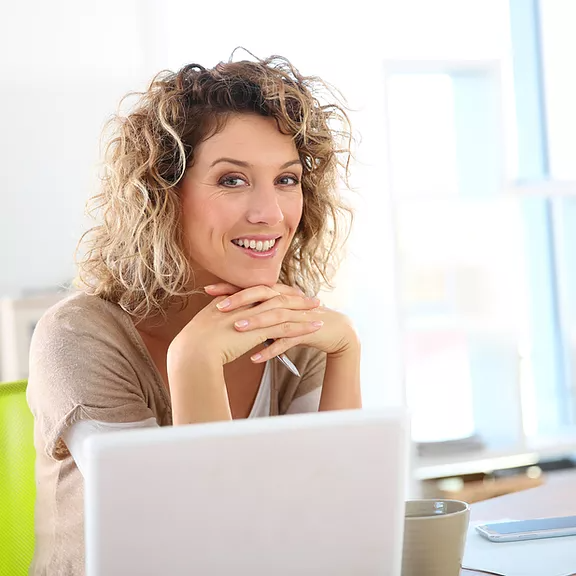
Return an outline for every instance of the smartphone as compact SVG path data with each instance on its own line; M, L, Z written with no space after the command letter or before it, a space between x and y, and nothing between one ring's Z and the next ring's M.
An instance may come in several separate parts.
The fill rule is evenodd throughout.
M476 530L484 537L494 542L506 542L554 537L576 535L576 516L567 516L565 517L559 517L492 523L476 526Z

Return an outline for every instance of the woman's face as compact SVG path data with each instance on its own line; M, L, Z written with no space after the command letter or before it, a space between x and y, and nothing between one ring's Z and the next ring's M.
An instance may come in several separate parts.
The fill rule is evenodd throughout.
M242 288L257 285L272 285L278 281L283 259L292 240L302 215L303 198L301 185L302 167L293 139L279 132L275 120L252 114L230 116L223 130L200 144L195 151L193 164L186 172L182 185L183 227L185 240L198 287L220 281L226 281Z

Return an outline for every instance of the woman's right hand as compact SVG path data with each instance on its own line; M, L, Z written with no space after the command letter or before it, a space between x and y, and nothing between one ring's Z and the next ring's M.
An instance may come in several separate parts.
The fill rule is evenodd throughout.
M177 336L169 347L168 356L168 372L175 368L193 370L198 362L216 367L220 367L249 352L269 339L285 338L309 334L319 329L322 325L307 318L307 312L319 306L320 302L316 299L306 297L298 289L285 286L279 286L272 288L265 286L256 286L235 292L241 299L243 306L230 312L224 313L228 295L222 295L215 298L191 320ZM234 323L245 318L247 308L252 316L264 312L273 311L266 315L267 323L259 329L241 333L235 328Z

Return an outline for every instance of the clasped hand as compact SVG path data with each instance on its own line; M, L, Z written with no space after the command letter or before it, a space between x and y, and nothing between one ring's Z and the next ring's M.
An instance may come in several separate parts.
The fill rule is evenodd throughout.
M206 293L214 297L211 303L199 312L178 335L171 346L180 350L194 351L204 359L223 365L232 361L249 352L253 362L264 362L298 345L316 348L330 355L340 355L351 349L357 350L358 338L347 316L323 306L318 299L306 297L298 288L277 284L272 287L258 286L242 289L227 283L220 283L205 288ZM275 340L270 346L261 347L269 339Z

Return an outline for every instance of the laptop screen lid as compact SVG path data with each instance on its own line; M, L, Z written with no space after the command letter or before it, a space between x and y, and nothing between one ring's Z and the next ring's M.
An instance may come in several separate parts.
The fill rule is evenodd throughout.
M185 426L133 430L96 435L86 440L85 515L87 576L164 575L198 575L248 574L252 576L323 575L400 575L400 567L409 437L408 417L402 408L379 411L356 410L306 414Z

